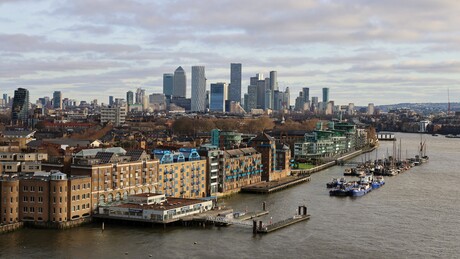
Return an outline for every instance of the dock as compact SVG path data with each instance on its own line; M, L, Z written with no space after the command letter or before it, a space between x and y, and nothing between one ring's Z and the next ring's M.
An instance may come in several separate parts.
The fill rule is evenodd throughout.
M292 186L295 185L306 182L309 182L311 179L309 175L300 175L298 176L289 176L276 181L264 182L259 183L244 187L241 188L241 192L251 193L266 194L278 191Z
M256 233L265 234L270 233L297 223L310 219L310 215L308 214L307 213L307 207L305 206L299 206L299 215L296 215L292 217L273 223L264 226L262 221L257 222L255 219L253 222L253 234L258 234Z
M259 217L265 215L269 214L269 211L260 211L256 212L249 212L241 216L235 218L235 219L243 221Z

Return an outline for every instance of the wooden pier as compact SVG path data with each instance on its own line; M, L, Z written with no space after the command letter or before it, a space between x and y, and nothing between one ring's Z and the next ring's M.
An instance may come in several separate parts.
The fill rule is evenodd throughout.
M305 206L299 206L298 211L299 209L299 214L281 221L280 221L267 225L264 226L262 221L257 222L255 219L253 222L253 234L261 233L262 234L267 234L294 224L310 219L310 216L311 215L307 214L307 207Z
M266 194L281 190L304 182L309 182L311 179L309 175L301 175L299 176L289 176L285 178L276 181L264 182L258 183L250 186L242 187L241 190L243 192L251 193Z

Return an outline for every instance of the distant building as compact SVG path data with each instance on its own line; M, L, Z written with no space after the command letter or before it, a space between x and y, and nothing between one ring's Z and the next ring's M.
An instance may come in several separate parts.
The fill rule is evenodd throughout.
M210 111L217 112L226 112L225 106L225 102L227 99L227 92L228 92L226 83L214 83L209 87L211 88L210 97Z
M145 89L139 88L136 91L135 99L135 103L138 104L143 104L144 100L145 93Z
M128 91L126 95L126 98L128 106L134 104L134 93L132 91Z
M248 94L246 111L249 112L253 109L256 109L257 107L257 102L258 96L257 89L257 85L249 85L248 88Z
M241 91L242 83L241 85L242 77L242 64L240 63L231 63L230 68L231 69L230 76L230 83L228 91L228 100L237 102L241 102Z
M206 108L206 86L205 67L203 66L192 66L192 75L191 98L191 110L193 111L200 112L204 112Z
M186 75L184 69L180 66L175 70L174 75L173 82L173 94L171 94L175 97L179 97L186 98Z
M174 74L170 73L166 73L164 74L163 75L163 93L166 97L170 98L173 94L174 84Z
M109 104L110 106L114 105L114 97L113 96L109 96Z
M102 107L101 110L101 124L104 124L108 122L112 122L115 127L118 127L125 123L125 121L127 113L127 107L125 106L110 106L106 107Z
M12 108L12 114L11 118L13 126L14 125L18 125L27 126L28 122L29 104L29 91L26 89L22 88L18 88L14 93Z
M369 103L368 106L367 111L367 115L374 115L375 112L375 108L373 103Z
M324 104L327 104L329 101L329 88L322 88L323 99L322 100Z
M149 103L151 108L155 111L166 110L166 99L165 94L154 94L156 93L149 95Z
M53 94L53 108L56 109L62 109L62 95L60 91L55 91Z

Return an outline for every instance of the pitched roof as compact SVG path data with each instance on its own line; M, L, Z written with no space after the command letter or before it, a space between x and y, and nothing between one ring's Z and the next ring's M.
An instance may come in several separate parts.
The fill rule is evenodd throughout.
M252 141L274 141L275 139L269 135L264 132L260 134L258 134L254 139L253 137Z
M137 161L141 160L148 155L147 154L144 150L131 150L126 153L126 156L130 156L130 161Z
M96 159L100 159L101 163L105 164L113 162L116 160L116 154L111 152L98 152L95 157Z

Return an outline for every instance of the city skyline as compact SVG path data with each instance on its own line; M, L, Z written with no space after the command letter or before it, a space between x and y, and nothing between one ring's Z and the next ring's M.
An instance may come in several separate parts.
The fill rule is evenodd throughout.
M354 103L361 106L372 102L378 105L409 102L447 102L447 89L450 89L450 102L459 101L460 66L457 39L456 17L460 7L455 1L419 1L415 3L375 2L358 1L354 3L326 1L267 1L263 6L254 1L207 2L198 6L192 6L183 1L167 2L126 1L108 2L78 1L0 1L0 8L2 32L0 36L0 83L2 92L11 96L16 88L26 88L31 92L31 101L59 90L65 96L80 100L97 99L105 103L108 96L124 97L127 91L143 88L149 94L162 92L163 73L171 73L180 65L190 76L191 66L198 64L206 65L207 89L214 82L230 82L230 63L242 63L242 95L246 92L250 76L258 72L277 71L280 91L290 87L292 103L303 87L311 88L310 96L321 96L320 92L323 87L331 89L330 99L339 104ZM249 18L255 9L267 15L258 19ZM214 12L223 8L230 11L215 17ZM187 79L187 97L190 97L191 81ZM231 10L239 10L237 19ZM175 15L166 15L174 11Z

